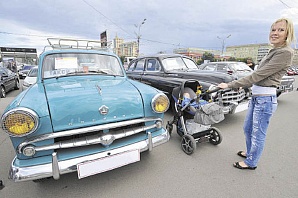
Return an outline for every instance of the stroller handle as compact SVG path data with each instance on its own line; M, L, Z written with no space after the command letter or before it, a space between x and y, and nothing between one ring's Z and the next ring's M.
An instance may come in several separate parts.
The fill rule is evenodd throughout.
M215 89L211 90L207 90L203 93L201 94L204 95L211 94L215 92L221 91L223 93L231 90L231 88L221 89L223 88L216 87Z

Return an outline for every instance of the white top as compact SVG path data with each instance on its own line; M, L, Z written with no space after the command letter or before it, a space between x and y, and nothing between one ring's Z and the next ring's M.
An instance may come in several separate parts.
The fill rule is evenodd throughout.
M276 88L274 87L264 87L256 85L253 85L252 88L252 95L276 95Z

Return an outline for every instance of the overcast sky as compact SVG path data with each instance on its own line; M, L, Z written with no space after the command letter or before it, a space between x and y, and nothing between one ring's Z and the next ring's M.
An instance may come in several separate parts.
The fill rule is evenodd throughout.
M126 41L136 41L138 33L138 28L144 19L147 19L140 29L140 54L150 54L162 51L172 53L175 48L185 48L189 47L221 50L223 38L227 46L260 43L268 43L268 33L272 22L281 17L287 17L292 19L295 25L297 38L298 28L298 0L183 0L152 0L148 1L142 0L0 0L0 47L28 47L37 48L40 53L43 47L47 44L47 37L75 38L97 40L101 32L107 30L108 40L112 41L116 35Z

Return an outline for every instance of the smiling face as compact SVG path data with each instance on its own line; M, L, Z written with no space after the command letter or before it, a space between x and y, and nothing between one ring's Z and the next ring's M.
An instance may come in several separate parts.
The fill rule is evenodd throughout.
M270 34L269 35L269 39L271 44L276 48L276 47L280 47L286 45L287 31L287 25L286 21L282 20L282 21L277 22L272 25Z

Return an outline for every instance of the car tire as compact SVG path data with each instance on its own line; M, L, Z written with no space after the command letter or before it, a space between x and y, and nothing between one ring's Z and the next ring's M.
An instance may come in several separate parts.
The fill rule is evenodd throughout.
M5 98L6 96L6 92L4 86L1 86L0 89L0 98Z

